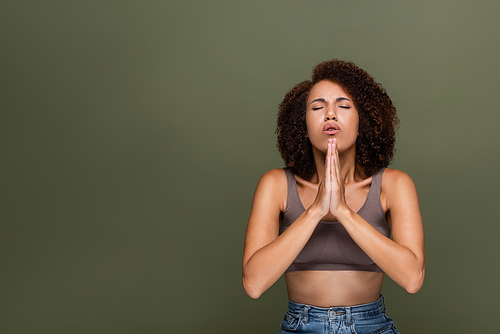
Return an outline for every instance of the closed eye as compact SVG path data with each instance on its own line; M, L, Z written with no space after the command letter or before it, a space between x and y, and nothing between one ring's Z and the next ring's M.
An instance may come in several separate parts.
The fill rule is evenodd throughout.
M318 110L324 108L322 107L313 107L312 110Z

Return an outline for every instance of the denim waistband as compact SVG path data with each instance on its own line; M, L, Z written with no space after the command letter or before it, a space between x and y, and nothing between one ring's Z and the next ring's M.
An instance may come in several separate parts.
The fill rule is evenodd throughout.
M334 320L346 320L349 324L352 319L361 318L385 312L384 296L382 294L379 299L371 303L352 306L323 308L304 304L301 304L289 301L289 312L302 314L304 319L311 318L316 318Z

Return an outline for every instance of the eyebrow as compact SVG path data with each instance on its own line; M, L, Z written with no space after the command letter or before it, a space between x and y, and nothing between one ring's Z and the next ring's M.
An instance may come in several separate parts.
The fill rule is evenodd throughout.
M312 101L311 101L310 105L315 102L321 102L326 103L326 100L323 98L318 98L316 99ZM348 101L352 103L353 102L349 99L344 97L340 97L336 99L336 102L344 100Z

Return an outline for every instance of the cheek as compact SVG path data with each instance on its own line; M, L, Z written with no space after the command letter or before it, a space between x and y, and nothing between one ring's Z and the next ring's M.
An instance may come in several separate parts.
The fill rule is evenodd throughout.
M352 120L353 128L355 130L356 136L359 134L359 118L357 114Z
M309 115L307 112L306 117L306 137L309 138L310 138L310 132L312 127L311 126L311 122L310 117L307 116Z

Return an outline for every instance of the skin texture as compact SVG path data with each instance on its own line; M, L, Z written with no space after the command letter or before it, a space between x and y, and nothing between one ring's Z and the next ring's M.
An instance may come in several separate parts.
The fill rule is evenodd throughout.
M425 274L424 234L415 185L407 174L393 169L385 169L382 180L381 203L391 228L392 239L387 239L356 213L365 201L372 181L356 161L356 140L359 128L359 115L352 97L339 85L330 81L320 81L313 86L307 99L306 121L308 137L311 143L316 172L307 180L296 175L299 196L306 210L285 232L279 235L279 215L286 209L287 187L286 175L282 169L271 170L263 175L256 188L246 234L243 261L243 287L252 298L257 298L281 276L298 255L309 239L320 220L333 221L338 220L361 249L392 279L410 293L416 293L422 285ZM285 274L289 299L295 302L323 307L356 305L375 301L379 297L385 273L357 271L298 271ZM340 132L334 135L328 135L323 132L323 126L335 122L340 128Z

